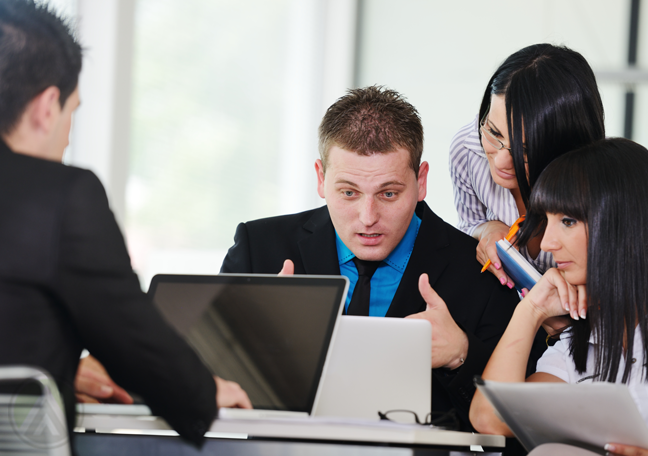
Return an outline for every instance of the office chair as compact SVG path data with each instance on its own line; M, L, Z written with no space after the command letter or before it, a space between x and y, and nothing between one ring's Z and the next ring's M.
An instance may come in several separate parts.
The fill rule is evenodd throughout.
M70 447L63 405L56 383L50 375L40 369L24 366L0 366L0 454L5 455L36 456L70 456Z

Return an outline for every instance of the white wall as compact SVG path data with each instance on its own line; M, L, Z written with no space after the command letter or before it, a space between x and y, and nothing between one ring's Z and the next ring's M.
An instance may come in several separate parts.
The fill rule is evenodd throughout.
M596 71L621 70L626 64L630 0L614 2L607 0L465 0L452 2L445 0L284 0L290 3L290 18L280 23L286 38L283 85L270 95L283 98L274 115L282 122L276 143L256 152L273 156L278 170L267 168L268 161L251 160L230 172L253 179L268 173L277 173L274 183L258 193L262 204L254 208L232 190L221 195L236 207L236 214L217 212L218 228L212 223L206 228L226 234L227 242L167 243L178 229L163 221L154 227L156 236L127 229L127 238L145 280L156 272L216 272L237 222L280 213L294 212L322 204L315 191L314 160L317 156L317 125L326 108L350 86L386 85L404 94L421 113L426 136L424 158L431 163L427 203L446 221L457 223L446 159L450 142L457 129L474 118L487 80L499 64L510 54L527 45L545 41L568 46L582 53ZM160 5L172 5L176 0L143 1L130 0L50 0L78 16L81 38L86 51L80 83L82 104L75 118L71 151L65 161L94 170L105 185L118 220L128 228L129 215L142 201L132 165L143 145L141 132L134 131L133 108L134 72L142 61L137 55L137 10L142 18L149 18ZM608 136L623 133L623 84L599 81L605 107ZM638 87L635 128L636 141L648 145L648 83ZM648 7L643 6L640 23L639 66L648 62ZM207 109L205 117L169 124L168 129L190 127L205 132L204 124L213 129L206 138L219 134ZM152 29L181 36L194 31L177 29L177 21L166 17ZM231 70L207 61L207 70L219 85L221 73ZM186 180L167 180L169 191L186 192ZM230 48L227 35L214 34L218 39L203 46ZM179 143L170 152L189 160L191 156ZM226 142L251 134L247 131L228 131ZM220 0L225 16L229 7L239 11L242 6ZM199 201L205 189L198 184L193 201ZM218 26L211 23L194 23L197 30ZM250 39L267 40L261 30ZM235 28L250 27L249 23L226 24ZM205 0L213 15L216 1ZM141 138L137 150L132 150L134 138ZM178 66L197 67L191 62L178 62ZM167 220L177 224L177 217L170 213ZM212 144L215 153L224 149L218 144ZM225 118L228 113L218 112L216 120ZM164 49L158 49L160 59L165 56ZM240 63L250 56L238 55ZM197 104L200 100L190 99L186 103ZM155 73L162 81L166 73ZM196 9L201 1L191 0ZM155 62L159 55L147 56Z
M507 56L527 45L543 42L565 45L583 54L594 70L617 70L626 66L629 16L629 0L614 2L607 0L554 0L532 1L510 0L465 0L453 2L442 0L364 0L362 6L358 85L363 86L376 83L386 85L404 94L422 115L425 133L425 150L423 158L431 163L427 202L438 215L453 224L457 221L447 163L449 145L455 132L475 117L486 85L493 72ZM623 88L617 84L599 83L606 113L607 135L618 136L623 134ZM642 127L648 124L648 97L643 87L637 102L635 140L648 146L648 129ZM648 62L648 8L644 4L640 25L639 64Z

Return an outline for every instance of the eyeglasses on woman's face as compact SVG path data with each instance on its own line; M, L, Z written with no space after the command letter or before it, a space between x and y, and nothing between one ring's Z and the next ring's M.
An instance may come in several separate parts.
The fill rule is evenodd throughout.
M511 151L511 147L506 147L502 141L495 137L492 128L487 124L487 120L489 112L488 110L484 115L480 122L480 129L482 133L482 139L484 140L497 151L504 149Z

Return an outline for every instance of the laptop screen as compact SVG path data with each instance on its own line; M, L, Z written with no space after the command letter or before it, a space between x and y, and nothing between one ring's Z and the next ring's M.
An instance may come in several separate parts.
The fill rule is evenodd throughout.
M336 320L341 311L347 281L344 277L280 276L223 274L214 276L174 275L156 275L152 280L149 291L151 298L166 319L194 349L214 375L239 383L247 393L254 407L260 409L311 412Z

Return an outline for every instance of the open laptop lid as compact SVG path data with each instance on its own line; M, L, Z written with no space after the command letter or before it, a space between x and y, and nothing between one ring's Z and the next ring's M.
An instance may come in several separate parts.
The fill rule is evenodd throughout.
M312 415L360 418L379 421L378 411L385 412L392 410L408 410L416 412L423 420L431 410L431 396L432 372L430 367L431 351L431 325L425 320L355 316L339 317L336 337L331 346L327 368L320 383L320 390Z
M563 443L577 446L601 453L605 444L615 442L646 448L648 444L648 428L630 394L626 385L601 382L582 384L552 383L509 383L486 381L476 377L475 384L497 411L502 419L528 451L544 443Z
M182 275L156 275L152 280L148 293L165 318L195 350L213 374L240 384L256 409L311 412L331 341L348 290L348 279L341 276L291 276L222 274L214 276Z

